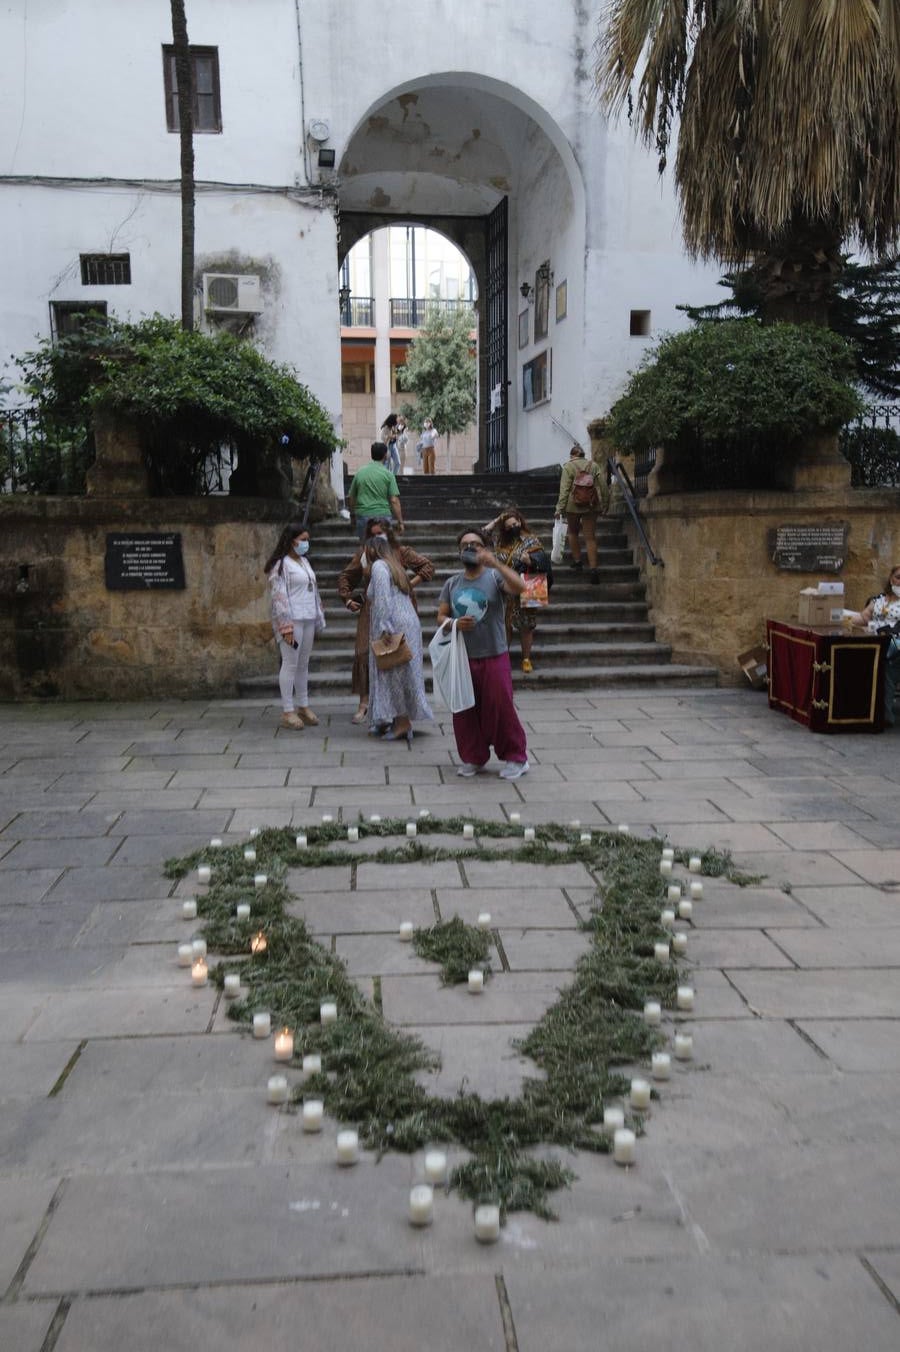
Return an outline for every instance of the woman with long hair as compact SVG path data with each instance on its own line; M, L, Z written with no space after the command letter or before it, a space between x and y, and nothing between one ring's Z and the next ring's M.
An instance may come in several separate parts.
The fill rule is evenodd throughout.
M425 695L423 671L421 626L412 599L412 586L401 561L385 536L375 535L369 539L366 548L371 578L368 588L369 628L371 639L402 633L412 654L411 660L390 670L380 670L370 647L369 684L369 715L372 731L388 725L389 730L382 734L383 740L390 741L405 739L410 747L413 739L412 722L417 719L432 720L433 714Z
M363 542L338 577L338 591L345 608L357 616L356 642L350 689L358 697L358 707L351 720L355 725L366 721L369 698L369 650L370 630L367 591L370 578L370 565L366 555L366 543L371 536L385 536L409 578L413 606L417 608L416 589L423 582L430 581L434 574L434 566L431 560L405 545L399 544L390 518L373 518L368 521Z
M532 568L532 556L544 552L540 538L532 533L521 511L512 503L503 508L496 518L484 527L484 532L493 538L495 556L499 562L521 574ZM534 671L531 657L534 634L537 626L538 610L521 606L522 597L517 594L508 594L505 603L505 620L508 643L513 633L518 634L521 644L523 673L530 674Z
M860 619L873 632L900 626L900 563L891 569L881 593L871 598L860 614ZM890 726L896 722L895 701L900 684L900 628L896 632L892 632L884 663L885 707L885 720Z
M308 687L309 661L315 634L325 628L325 619L315 574L307 557L310 545L309 532L302 522L293 522L284 528L272 553L264 566L269 588L272 626L281 659L279 683L282 706L281 726L296 731L318 724L319 720L309 706Z

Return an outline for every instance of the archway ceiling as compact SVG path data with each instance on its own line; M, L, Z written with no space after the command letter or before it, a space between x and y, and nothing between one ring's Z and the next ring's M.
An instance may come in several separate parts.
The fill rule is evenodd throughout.
M481 215L491 210L504 195L515 195L524 146L536 137L550 145L534 121L513 105L483 91L463 87L433 86L402 94L384 103L362 123L348 146L340 167L342 209L395 215L410 212L456 215Z

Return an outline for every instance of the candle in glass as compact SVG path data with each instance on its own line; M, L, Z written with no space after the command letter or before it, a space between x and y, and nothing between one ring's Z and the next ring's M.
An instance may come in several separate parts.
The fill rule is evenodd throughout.
M664 964L668 963L670 954L669 944L657 943L654 946L654 957L657 962Z
M264 888L267 884L268 881L267 874L259 873L254 876L254 885L257 890Z
M590 832L582 832L580 835L580 843L585 844L590 844L592 840L592 836Z
M662 876L667 876L672 874L673 868L673 861L666 859L661 859L659 866L659 871Z
M702 869L702 860L700 856L692 855L689 859L688 867L690 872L695 873L700 873Z
M526 827L523 831L523 837L525 842L534 842L535 838L535 829L532 827Z
M688 942L688 935L683 932L679 932L673 935L672 944L672 948L676 955L682 956L687 952Z
M256 1039L265 1039L269 1037L271 1030L271 1015L267 1012L256 1012L253 1016L253 1037Z
M466 823L463 827L463 839L473 839L475 835L474 825L470 823Z
M417 834L417 825L415 821L407 821L405 831L407 838L415 838Z
M219 849L223 847L223 839L219 837L213 837L210 841L210 848L215 849Z
M521 814L517 811L511 811L509 814L509 819L512 824L516 824L520 822L521 818Z
M249 834L249 839L256 839L260 833L260 829L258 826L250 827Z
M624 1126L625 1117L623 1108L612 1106L604 1109L603 1114L603 1126L606 1131L614 1131Z
M429 817L430 813L429 809L425 808L421 808L419 812L419 818L422 819Z
M676 997L676 1002L678 1010L688 1011L692 1010L694 1006L694 991L693 987L687 985L677 986Z
M206 940L201 937L194 937L192 940L192 952L195 959L201 957L206 957L207 953L207 945Z
M626 823L619 824L617 829L619 834L626 835L630 834L630 826Z
M687 1033L676 1033L674 1043L674 1054L676 1059L683 1060L691 1060L693 1057L693 1039L691 1034Z
M292 1061L294 1049L294 1040L291 1028L285 1027L276 1033L274 1044L274 1056L276 1061L283 1062Z
M244 902L238 904L236 908L236 919L239 921L243 921L249 919L251 912L251 907L249 903Z
M182 967L190 967L194 960L193 947L191 943L178 944L177 955L178 965Z
M356 1130L347 1129L338 1132L336 1140L336 1157L337 1163L343 1166L355 1165L359 1159L359 1138Z
M639 1110L644 1110L649 1107L651 1100L651 1087L648 1081L642 1078L633 1078L630 1085L630 1102L632 1107Z
M679 902L678 909L679 918L686 920L691 920L693 908L690 900L684 898Z
M468 988L471 993L481 993L484 988L484 972L479 969L471 969L468 974Z
M665 1052L656 1052L652 1054L651 1068L652 1078L659 1080L666 1080L670 1078L671 1068L671 1058L669 1054Z
M263 955L267 950L267 940L264 932L260 931L251 937L250 946L251 953L255 955Z
M240 976L236 973L227 973L224 977L224 995L227 1000L238 998L240 991Z
M332 824L334 820L333 814L326 813L322 815L321 820L323 824Z
M304 1077L308 1077L315 1074L321 1073L322 1067L322 1060L320 1054L311 1053L303 1055L302 1065L302 1069Z
M661 859L674 861L675 852L673 847L663 847L661 854Z
M570 824L571 828L575 829L579 829L581 825L580 819L571 819Z
M323 1123L324 1107L323 1101L312 1099L304 1102L302 1110L302 1128L304 1132L313 1133L321 1131Z
M320 1004L320 1023L325 1024L336 1022L338 1014L336 1002L324 1002Z
M661 1006L660 1002L653 1000L649 1000L644 1003L643 1014L644 1022L650 1026L657 1026L661 1024Z
M186 920L192 920L197 918L197 902L195 898L190 898L183 901L182 906L182 917Z
M670 929L674 929L675 919L675 911L671 909L665 909L661 912L660 921L663 928Z
M379 824L383 818L378 814L371 814L369 819L370 823L375 824Z
M616 1163L623 1166L634 1164L636 1156L636 1137L634 1132L629 1129L622 1127L614 1132L613 1145L613 1156Z
M403 942L411 942L413 938L414 926L412 922L404 921L399 925L399 939Z
M491 912L481 912L477 918L477 928L482 931L486 931L490 929L491 925Z
M347 841L350 843L357 843L359 840L359 831L358 827L352 826L347 828Z
M295 838L295 842L296 848L302 850L307 848L308 841L306 833L299 833Z
M425 1180L432 1185L441 1185L446 1182L447 1174L447 1157L444 1151L435 1151L426 1152L424 1163Z
M410 1190L408 1217L410 1224L417 1226L426 1226L431 1224L433 1219L433 1188L427 1184L417 1184Z
M254 847L246 847L243 852L243 858L246 863L255 863L257 858L257 853Z
M494 1204L482 1204L476 1207L474 1218L474 1226L476 1239L482 1243L493 1243L499 1238L500 1230L500 1207Z
M205 958L200 956L193 961L191 969L192 983L193 987L202 987L207 984L208 976L208 967Z
M698 880L693 880L690 885L690 895L693 900L699 900L703 898L703 883Z
M198 866L197 871L198 882L202 885L208 885L211 880L211 867L205 863Z
M670 884L667 889L667 899L670 904L676 904L681 898L681 888L680 884Z
M288 1102L288 1082L286 1076L282 1075L275 1075L268 1078L267 1086L267 1100L269 1104L278 1105Z

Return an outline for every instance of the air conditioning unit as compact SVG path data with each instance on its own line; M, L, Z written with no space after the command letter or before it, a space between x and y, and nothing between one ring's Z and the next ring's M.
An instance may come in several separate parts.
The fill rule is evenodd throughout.
M244 274L203 274L203 303L205 312L218 313L235 313L252 314L261 312L263 308L260 292L260 276Z

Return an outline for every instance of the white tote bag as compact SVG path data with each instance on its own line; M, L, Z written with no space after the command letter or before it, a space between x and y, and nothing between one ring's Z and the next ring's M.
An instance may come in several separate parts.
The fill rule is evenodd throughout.
M435 689L453 714L474 707L475 699L467 652L463 636L458 630L458 622L447 620L440 626L429 644L429 653L433 671Z
M554 522L552 537L551 562L558 564L563 562L564 549L567 531L566 521L562 520L558 520Z

